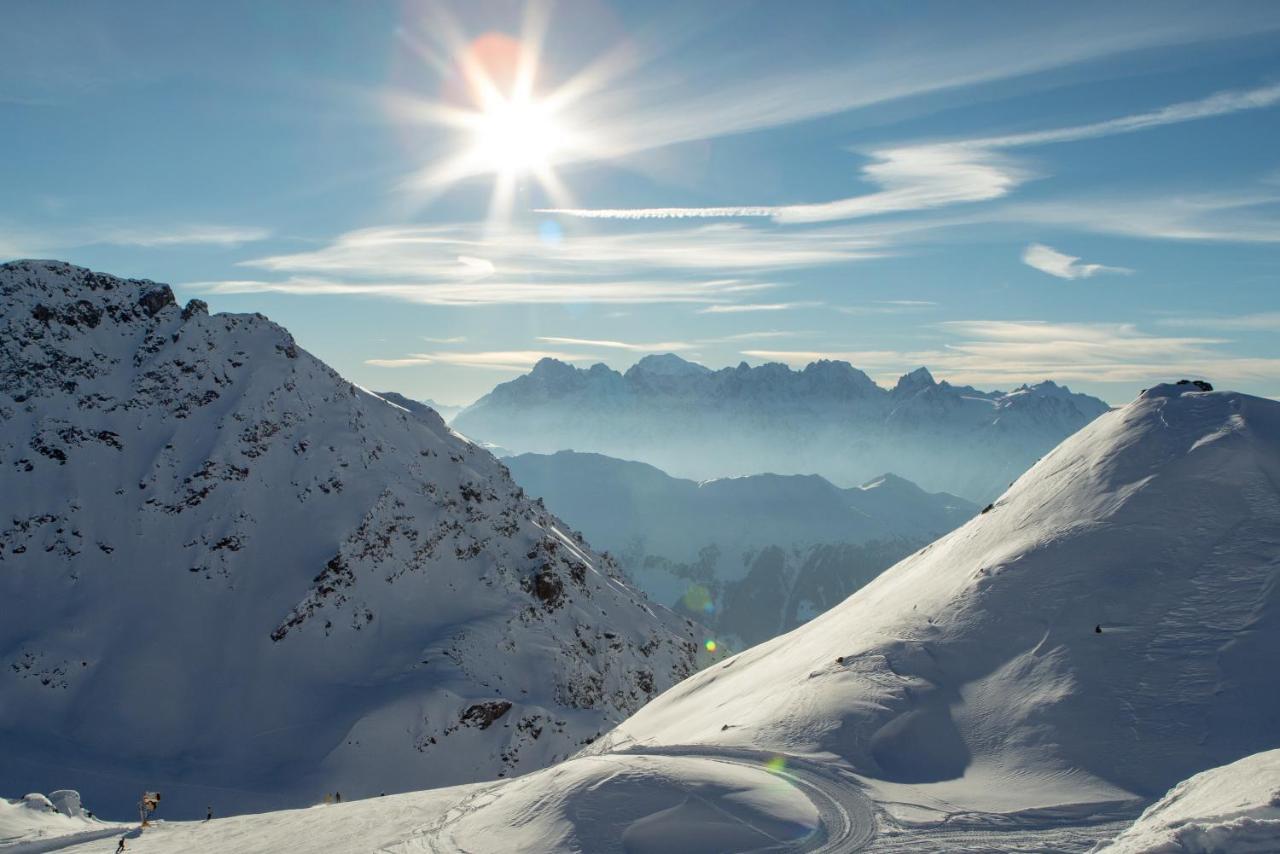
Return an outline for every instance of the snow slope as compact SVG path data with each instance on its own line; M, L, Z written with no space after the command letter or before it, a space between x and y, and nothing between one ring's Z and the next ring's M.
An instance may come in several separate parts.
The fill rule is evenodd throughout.
M451 423L469 436L520 453L573 449L644 461L674 475L700 480L774 472L780 474L819 474L841 486L857 486L889 470L931 491L946 491L986 504L1050 448L1109 408L1104 402L1047 382L1000 393L936 382L923 367L903 377L892 390L883 388L845 361L818 361L797 372L779 363L712 370L668 354L646 357L621 375L601 363L583 370L553 359L543 359L526 375L500 385L457 415Z
M833 610L786 635L704 670L662 695L575 759L515 780L316 809L161 829L130 846L137 852L182 851L698 851L706 840L732 839L729 849L820 851L1085 851L1124 832L1115 844L1144 844L1175 823L1193 833L1273 819L1274 751L1193 778L1128 829L1139 810L1189 775L1278 746L1280 645L1280 403L1231 393L1205 393L1162 384L1068 440L1019 480L993 509L893 568ZM765 832L774 842L743 841L744 825ZM1274 838L1257 834L1247 840L1277 851Z
M898 560L971 518L981 508L953 495L927 493L902 478L886 474L860 487L842 490L819 476L758 475L701 482L672 478L653 466L599 455L564 451L551 455L525 454L504 459L516 480L531 494L543 498L552 511L574 522L595 546L608 550L649 598L688 613L712 630L718 642L742 648L785 632L836 604Z
M988 512L894 567L844 603L799 629L698 674L648 705L609 736L608 745L745 745L787 753L831 756L863 776L881 800L915 804L901 815L926 820L959 813L1052 810L1157 796L1190 774L1280 744L1280 498L1280 403L1233 393L1202 393L1189 386L1160 385L1067 440L1026 474Z
M1280 750L1271 750L1249 756L1227 765L1202 772L1178 784L1154 805L1146 810L1134 825L1109 844L1098 848L1099 854L1200 854L1205 851L1226 854L1269 854L1280 850Z
M259 315L210 315L199 300L179 308L167 286L106 276L54 261L0 265L0 603L0 792L76 786L103 815L128 816L143 787L163 790L165 817L303 805L334 789L355 796L472 781L538 768L565 757L692 671L692 627L622 583L615 568L512 482L503 464L449 430L431 410L412 413L354 386L300 348L286 331Z

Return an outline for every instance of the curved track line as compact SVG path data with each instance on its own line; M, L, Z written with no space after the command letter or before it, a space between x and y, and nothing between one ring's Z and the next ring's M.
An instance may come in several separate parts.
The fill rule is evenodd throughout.
M787 754L747 748L696 746L676 746L654 747L635 746L627 749L616 751L614 755L642 755L687 757L736 764L758 769L770 760L780 757L787 763L784 769L773 772L788 779L810 799L819 813L823 833L783 849L798 854L841 854L862 850L876 835L875 804L848 778L832 766Z

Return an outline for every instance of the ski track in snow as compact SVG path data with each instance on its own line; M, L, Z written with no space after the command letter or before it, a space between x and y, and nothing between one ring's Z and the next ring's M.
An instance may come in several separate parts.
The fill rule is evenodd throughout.
M126 825L57 836L53 837L0 845L1 854L44 854L65 849L71 846L107 838L114 838L120 835L136 835L136 831Z
M759 768L771 759L782 758L785 762L785 769L774 772L788 779L808 797L819 812L821 832L795 847L784 843L774 850L784 850L806 854L838 854L863 850L876 835L876 809L873 803L860 789L852 777L831 766L789 755L756 749L700 746L671 746L667 747L641 747L620 751L616 755L680 756Z
M777 845L752 850L757 852L784 851L799 854L841 854L863 850L876 834L876 808L849 775L813 761L769 751L740 748L718 748L703 746L669 746L665 747L637 747L595 757L603 760L611 756L653 756L690 758L760 769L767 761L782 758L786 769L772 772L787 779L812 802L820 817L819 829L810 838L798 843L780 841ZM412 842L418 849L438 854L468 850L453 838L451 831L456 824L489 804L504 784L500 783L478 789L436 820L412 834ZM404 850L396 846L379 850L387 852Z

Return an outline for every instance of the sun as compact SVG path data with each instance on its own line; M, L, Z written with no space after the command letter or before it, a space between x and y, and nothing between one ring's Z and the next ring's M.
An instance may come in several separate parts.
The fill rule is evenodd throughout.
M471 158L484 170L499 174L518 176L541 173L550 168L555 158L566 146L567 134L557 123L556 118L548 105L525 98L496 98L476 117Z
M491 32L470 38L443 12L432 18L428 41L419 41L410 31L398 33L411 61L419 58L439 81L439 93L434 99L411 89L387 90L382 99L394 118L408 130L425 124L433 128L425 138L430 154L420 169L401 184L412 198L423 204L458 183L488 179L492 182L489 216L491 223L509 219L516 200L528 201L525 188L537 188L552 207L574 207L572 196L557 172L557 167L600 157L604 150L593 121L583 114L586 97L604 90L622 66L617 61L586 69L549 88L541 48L546 28L547 3L530 0L519 35ZM441 139L441 128L453 136Z

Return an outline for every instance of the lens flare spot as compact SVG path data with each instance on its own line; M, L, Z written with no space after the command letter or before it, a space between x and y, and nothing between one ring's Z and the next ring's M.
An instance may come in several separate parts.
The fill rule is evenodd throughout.
M779 773L785 771L786 767L786 761L784 757L778 756L773 756L764 763L766 770L772 773Z
M709 652L714 653L718 648L717 642L713 639L707 639L704 644L705 648Z

